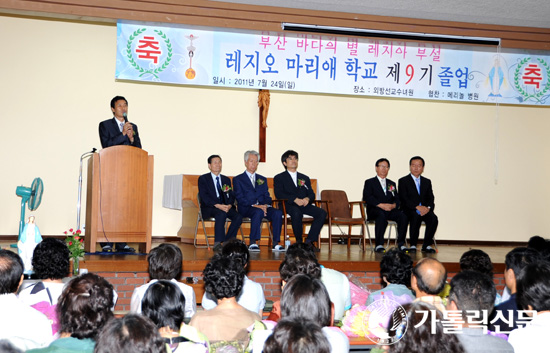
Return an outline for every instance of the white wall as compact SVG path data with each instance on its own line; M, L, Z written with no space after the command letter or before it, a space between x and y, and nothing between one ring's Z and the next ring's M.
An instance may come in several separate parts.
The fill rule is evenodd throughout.
M29 186L34 178L39 176L44 180L45 190L42 205L34 213L43 235L57 235L76 224L76 208L79 160L81 154L100 145L97 131L98 123L110 117L109 100L116 95L124 95L129 101L129 119L138 124L144 149L155 156L153 234L159 236L175 235L181 224L180 212L162 208L163 175L183 173L200 174L207 171L206 157L214 153L222 154L225 174L234 175L243 171L242 154L246 149L258 149L258 122L257 91L162 85L115 81L116 26L0 16L3 47L0 63L2 69L0 91L0 163L3 167L0 189L0 236L17 234L21 199L14 194L17 185ZM408 172L408 159L418 153L426 159L425 176L432 179L436 196L436 212L441 220L437 239L512 241L524 241L536 233L548 237L550 222L547 214L550 189L546 183L550 176L550 167L545 159L549 151L548 133L550 122L548 108L443 103L424 101L287 93L272 91L267 133L267 163L260 164L259 173L270 177L281 171L280 156L287 148L300 152L300 170L319 181L319 189L345 189L351 201L361 199L364 179L374 175L374 161L380 157L388 157L392 166L389 177L395 181ZM498 114L498 168L495 173L495 135Z

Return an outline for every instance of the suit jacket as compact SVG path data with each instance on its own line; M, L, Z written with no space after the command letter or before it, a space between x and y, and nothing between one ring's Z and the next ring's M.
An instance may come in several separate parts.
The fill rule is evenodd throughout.
M233 178L235 197L238 203L238 211L243 214L247 213L251 206L256 204L263 205L271 205L272 199L269 193L267 179L263 176L256 173L255 187L253 186L251 181L246 172L245 172Z
M112 119L105 120L99 124L99 134L102 148L119 145L129 145L137 147L142 148L141 142L139 136L137 125L131 123L133 127L135 133L134 138L134 143L132 144L127 136L122 135L120 131L119 124L117 119L113 117Z
M235 201L235 197L232 189L224 193L225 199L223 202L217 197L216 192L216 187L214 183L210 172L205 174L200 176L198 180L198 185L199 193L201 201L201 207L214 207L215 204L224 204L233 205ZM223 190L224 185L231 187L231 180L227 177L220 174L220 183Z
M401 207L404 211L411 212L416 211L416 206L421 204L424 206L430 207L432 212L434 209L434 196L431 181L423 176L420 176L420 194L418 193L415 182L412 176L409 174L399 179L399 194L401 203Z
M386 178L386 189L390 190L393 185L394 192L388 191L385 193L377 177L374 177L366 180L364 184L363 195L363 200L366 204L367 208L367 212L368 218L371 218L372 211L377 208L378 203L383 203L396 204L396 209L400 207L400 202L397 190L396 183Z
M297 175L297 179L304 181L305 185L301 186L296 186L293 181L292 178L288 172L284 171L274 177L274 188L275 196L279 199L287 199L287 205L295 205L293 201L297 198L303 199L302 198L308 197L310 201L310 205L315 199L315 194L311 187L311 183L309 177L305 175L298 172Z

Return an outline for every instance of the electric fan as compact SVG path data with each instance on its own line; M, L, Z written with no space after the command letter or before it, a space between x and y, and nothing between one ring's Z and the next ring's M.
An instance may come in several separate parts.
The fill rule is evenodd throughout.
M24 227L25 211L25 204L28 203L28 207L30 211L36 210L40 205L44 187L41 178L35 178L30 188L29 187L19 186L16 189L16 195L22 197L21 206L21 214L19 230L19 237L20 237Z

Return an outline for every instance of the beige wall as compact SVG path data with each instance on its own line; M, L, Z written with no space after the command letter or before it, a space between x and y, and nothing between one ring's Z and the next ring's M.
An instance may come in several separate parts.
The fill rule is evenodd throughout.
M3 168L0 190L0 235L17 234L21 199L15 195L16 185L30 185L34 177L41 177L46 185L42 205L35 213L42 234L53 235L75 226L79 160L80 154L100 146L97 130L99 122L110 117L109 101L115 94L124 95L129 101L129 119L138 124L144 149L155 156L153 234L159 236L175 236L181 223L180 212L162 208L163 175L183 173L198 174L207 171L206 158L213 153L220 153L224 159L224 174L234 175L243 171L242 154L245 150L258 147L258 114L255 91L160 85L115 81L116 27L112 25L98 25L0 16L3 49L0 58L1 75L0 96L0 164ZM360 200L364 179L373 176L375 159L383 156L390 159L392 166L389 177L395 181L408 172L408 160L412 155L421 154L427 162L425 173L433 182L440 225L437 235L438 239L512 241L527 240L533 233L548 237L550 225L548 210L550 166L545 159L549 151L550 110L546 108L443 103L423 101L287 93L272 91L267 134L267 162L259 167L260 174L271 176L283 170L278 158L287 148L300 152L300 170L319 181L319 189L345 189L352 200ZM497 127L499 152L495 170L495 139Z

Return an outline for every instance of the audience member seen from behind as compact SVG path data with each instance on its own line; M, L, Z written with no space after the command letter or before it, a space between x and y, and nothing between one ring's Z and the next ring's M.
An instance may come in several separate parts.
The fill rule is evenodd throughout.
M541 236L534 236L529 239L527 247L535 250L538 251L542 258L546 260L546 261L550 261L550 240L542 238Z
M331 353L331 347L320 326L315 322L302 318L287 318L279 321L272 334L266 340L263 351L265 353L281 353L285 352L300 353Z
M426 257L417 262L416 266L413 269L411 280L411 287L415 293L416 296L415 303L420 301L430 303L443 313L445 310L445 306L439 294L443 289L445 285L447 277L447 272L444 266L437 259Z
M142 313L142 299L149 286L160 280L168 280L177 285L185 297L185 317L191 318L196 313L196 304L195 293L192 287L178 281L181 277L182 271L182 252L176 245L169 243L163 243L151 250L147 257L150 282L135 289L132 295L130 307L130 312L138 313Z
M550 263L545 261L541 261L536 263L528 265L523 271L517 287L517 297L519 306L523 309L537 311L532 320L527 326L513 330L509 336L509 341L512 345L516 353L537 352L548 351L547 335L550 331Z
M460 259L460 267L462 271L470 270L485 274L492 279L494 274L493 271L494 268L491 260L488 254L481 250L477 249L472 249L463 253ZM501 301L501 295L497 292L495 300L495 305L498 305Z
M142 314L150 319L157 327L161 336L164 338L165 342L169 347L169 352L192 352L199 353L208 352L208 343L206 337L198 332L195 328L184 324L184 316L185 298L177 286L169 281L164 280L160 280L151 285L146 292L142 302Z
M255 312L249 311L238 303L236 298L240 293L242 289L244 280L245 272L242 262L237 258L225 256L221 254L216 254L207 265L203 272L204 288L211 296L217 300L217 306L211 310L199 312L191 319L190 325L194 327L208 338L212 347L220 347L234 343L244 347L248 344L249 336L247 329L249 327L257 321L261 321L261 317Z
M245 275L244 278L243 288L237 298L238 303L248 310L259 313L261 317L263 314L263 309L265 305L265 298L262 286L258 283L251 280ZM247 246L242 240L232 239L223 244L222 254L226 256L233 257L242 263L246 273L248 271L249 261L249 251ZM203 296L201 305L205 310L209 310L215 307L217 303L206 291Z
M516 295L518 285L522 271L527 265L535 263L541 260L540 254L535 250L523 247L518 247L509 252L506 256L505 261L505 269L504 276L505 284L511 295L509 300L501 303L495 307L489 319L490 322L489 329L497 333L503 333L508 334L513 330L518 328L519 312Z
M287 250L286 256L279 266L279 270L281 281L281 286L283 290L288 281L296 274L305 274L315 279L321 279L321 267L313 251L305 250L310 244L300 245L300 243L294 243ZM278 322L281 317L280 300L275 302L274 302L272 310L267 319Z
M314 279L307 275L303 274L297 274L291 278L285 286L282 293L281 300L281 319L306 319L318 323L322 328L322 332L330 344L332 353L345 353L349 352L349 340L345 334L337 327L332 327L332 318L333 316L329 294L320 279ZM254 337L254 352L261 351L265 338L261 339Z
M2 319L0 321L0 339L6 339L17 348L25 351L29 349L43 347L49 344L53 339L51 325L47 317L38 311L23 303L17 298L16 294L23 281L23 275L24 267L22 259L14 252L8 250L0 249L0 311Z
M452 278L450 292L447 305L448 311L458 311L460 315L450 315L449 318L459 330L457 336L462 344L466 352L471 353L484 352L513 353L514 349L505 339L484 333L482 325L486 325L487 321L479 323L490 314L493 308L496 294L496 289L492 280L488 275L478 272L470 270L466 270L459 273Z
M126 316L111 320L103 329L100 333L94 352L97 353L166 353L167 349L163 339L160 335L154 324L149 319L144 316L135 314L127 314Z
M349 281L346 275L338 271L326 267L320 264L321 272L321 280L325 286L329 294L333 308L334 320L341 320L344 315L345 311L351 309L351 294ZM316 257L315 250L311 244L307 243L297 243L292 246L292 249L300 249L309 254L309 258L316 261Z
M411 279L413 264L411 257L407 254L401 251L396 248L392 248L383 255L380 264L380 275L382 282L382 289L371 293L367 300L366 305L369 305L375 301L383 298L387 298L402 305L410 303L415 299L415 296L409 288L411 285Z
M103 278L93 273L88 273L72 279L64 289L57 306L58 313L60 320L60 338L52 342L49 347L29 351L34 353L43 352L93 352L98 333L109 320L113 318L113 313L111 309L113 305L113 286Z
M46 238L36 246L33 253L32 264L35 276L41 280L34 283L23 289L19 292L18 296L21 301L46 315L51 322L52 332L55 336L59 329L59 319L56 313L56 305L65 285L62 280L69 274L70 268L70 252L65 242L54 238Z
M420 301L407 304L402 308L406 311L406 332L403 329L397 330L405 333L393 344L388 346L387 352L392 353L422 353L426 352L435 353L466 353L456 334L447 334L443 332L443 323L444 319L442 313L437 308L430 304L425 302ZM399 321L390 323L389 327L396 327L400 325L405 325L404 322ZM403 320L400 315L392 315L392 319L396 319Z

